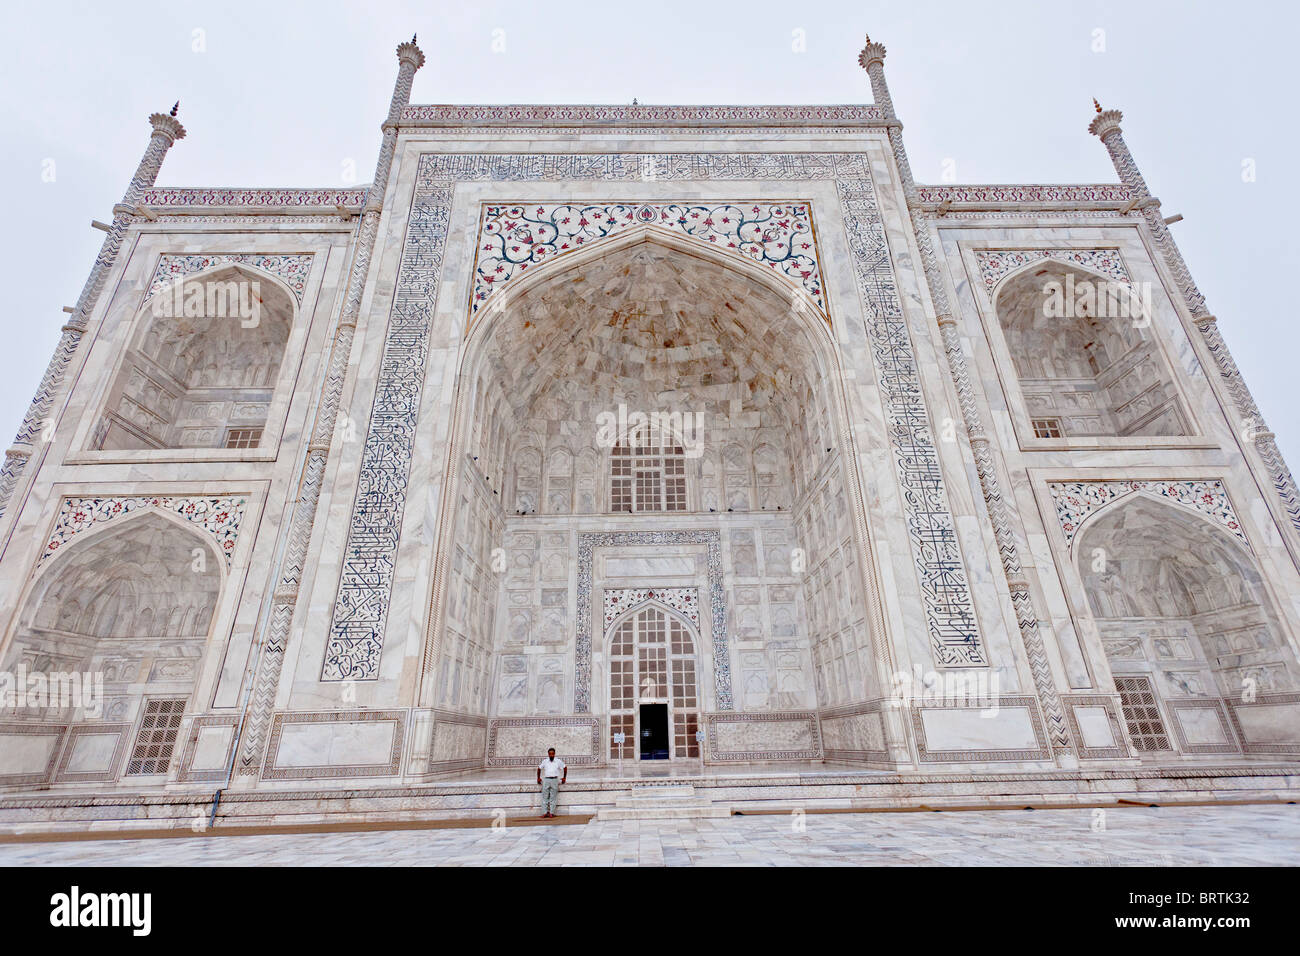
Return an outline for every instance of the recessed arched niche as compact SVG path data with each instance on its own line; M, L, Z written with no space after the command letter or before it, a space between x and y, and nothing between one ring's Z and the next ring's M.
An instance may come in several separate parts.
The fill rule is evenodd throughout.
M136 728L118 772L128 775L164 775L175 752L179 726L197 681L222 589L224 560L209 538L160 513L144 511L116 519L103 528L78 534L48 560L18 616L17 627L4 660L4 670L53 675L78 675L88 687L98 678L102 691L72 703L52 698L44 711L23 714L45 723L77 724L89 734L102 722L105 734Z
M1131 741L1140 754L1174 750L1179 738L1171 722L1184 720L1188 709L1201 718L1217 700L1247 701L1259 695L1293 692L1300 687L1300 668L1264 585L1259 568L1245 544L1196 513L1140 493L1100 511L1082 527L1075 545L1085 592L1123 707ZM1300 741L1300 730L1277 728L1281 736ZM1231 744L1231 735L1224 733L1224 744Z
M1150 306L1123 284L1054 260L1043 260L1041 266L1028 268L1006 280L996 294L995 310L1025 405L1032 438L1129 437L1186 436L1192 433L1168 366L1152 334Z
M158 291L146 304L105 401L91 441L93 450L204 449L210 448L251 449L260 447L295 312L294 298L275 280L260 272L234 265L179 281L176 285Z
M782 278L728 254L647 228L610 239L529 274L475 316L459 371L454 432L459 438L453 476L457 525L442 541L444 582L434 607L442 610L429 702L448 709L485 707L490 715L546 712L557 683L566 709L609 715L608 673L562 642L581 624L573 595L587 594L593 563L583 564L579 535L596 527L634 532L595 560L596 574L677 575L681 584L705 585L704 544L690 544L692 533L719 535L720 520L727 521L717 557L746 585L726 614L727 627L742 627L764 593L781 628L770 666L782 676L757 687L746 675L769 664L764 628L746 626L747 639L760 645L735 661L729 689L721 689L714 633L705 629L680 651L700 682L697 711L730 707L797 709L869 698L875 681L862 587L853 583L861 568L840 437L847 434L833 342L821 313ZM696 756L694 726L670 699L670 716L674 756ZM663 545L635 537L663 529ZM596 650L607 640L604 627L592 631Z

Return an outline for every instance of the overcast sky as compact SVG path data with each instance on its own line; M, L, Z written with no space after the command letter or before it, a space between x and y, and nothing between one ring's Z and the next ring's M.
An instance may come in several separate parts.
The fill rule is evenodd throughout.
M147 115L179 100L188 136L171 150L159 180L165 186L334 186L370 179L396 67L393 47L416 31L429 61L416 77L412 100L418 103L839 103L870 102L869 83L855 61L866 31L888 47L886 71L917 181L938 184L949 167L958 182L1110 182L1117 178L1102 145L1086 131L1093 96L1125 113L1125 137L1166 214L1184 214L1173 233L1292 468L1300 468L1300 425L1294 412L1300 332L1287 283L1297 272L1297 240L1287 222L1297 218L1297 133L1296 5L1282 3L894 2L708 2L704 0L553 2L180 3L39 3L10 7L0 41L1 175L14 187L0 245L7 304L0 368L0 444L14 435L58 338L63 306L75 303L102 239L89 220L108 220L148 141ZM1246 160L1254 166L1254 182L1242 176Z

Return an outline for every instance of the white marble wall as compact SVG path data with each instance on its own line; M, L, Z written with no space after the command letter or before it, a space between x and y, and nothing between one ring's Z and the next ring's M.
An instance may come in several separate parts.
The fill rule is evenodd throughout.
M607 588L698 587L701 709L719 710L706 551L700 544L598 548L591 580L591 714L577 714L578 537L582 532L716 529L720 535L730 684L736 718L718 725L722 750L739 755L768 738L794 749L883 764L992 763L1050 766L1030 672L925 284L894 163L881 131L752 133L458 131L403 133L385 206L277 693L265 774L236 785L268 787L420 775L525 759L533 742L559 734L596 762L608 698L601 596ZM1201 343L1133 216L1044 211L946 215L936 226L936 240L1047 648L1050 676L1084 735L1078 759L1128 759L1112 728L1127 646L1142 642L1140 673L1154 674L1173 736L1167 761L1292 752L1300 578L1278 520ZM29 468L33 481L0 522L0 659L58 658L35 637L73 616L42 605L60 594L37 568L62 500L70 496L238 495L246 506L204 626L178 633L187 669L157 671L188 704L170 780L206 785L218 776L246 695L320 388L352 235L351 222L270 217L226 220L140 223L125 246L67 377L73 386ZM1005 706L996 720L965 707L890 708L893 675L935 670L935 656L866 313L835 183L822 179L459 182L450 209L377 679L321 681L384 346L422 153L860 153L867 158L986 663ZM258 382L265 432L257 448L231 451L183 438L140 449L106 436L100 423L132 381L127 357L147 333L144 300L161 254L311 254L307 283L288 303L283 359ZM795 313L769 281L667 241L639 242L606 256L587 250L492 317L469 308L484 203L626 201L796 201L811 203L827 315ZM1052 507L1051 481L1215 479L1223 482L1242 527L1253 603L1118 615L1090 582L1080 543L1068 541ZM1027 341L980 278L981 249L1116 248L1133 280L1156 289L1152 325L1085 375L1065 361L1036 377L1026 364ZM607 451L594 437L597 414L618 408L704 413L703 449L688 463L686 508L670 514L611 514ZM139 657L138 680L120 680L123 701L100 730L68 716L32 715L28 735L4 730L13 787L54 780L139 787L120 773L156 668ZM1070 421L1062 439L1035 439L1029 419L1047 411ZM1194 654L1163 658L1182 628L1195 632ZM1245 677L1257 681L1257 701L1232 696ZM1041 383L1064 375L1080 387L1051 393ZM176 416L199 413L173 395Z
M102 716L16 713L13 720L31 724L36 741L53 740L52 765L38 775L43 781L153 788L170 778L199 779L217 768L192 776L180 765L191 725L199 733L199 714L230 727L244 702L253 638L261 624L267 581L273 580L287 506L294 499L303 438L315 405L351 233L350 224L335 217L311 217L299 223L248 216L234 229L217 216L198 215L137 224L111 273L65 381L70 384L29 467L30 482L0 520L0 659L42 669L82 662L105 677ZM199 254L310 255L311 265L298 293L288 292L277 277L253 268L268 306L259 331L228 318L229 328L189 354L242 355L240 334L257 338L259 355L272 332L283 337L283 350L260 364L264 440L254 449L231 450L163 435L175 447L101 448L103 414L122 392L129 348L144 341L153 317L146 298L161 256ZM184 700L185 721L160 774L127 775L147 699ZM62 501L71 498L97 502L107 515L114 501L147 502L140 509L71 536L57 558L39 559L61 522ZM228 551L167 509L167 500L239 502L242 511ZM181 609L194 590L194 614ZM174 405L175 420L187 413L182 403ZM146 504L153 495L164 503L154 509Z
M1145 761L1172 761L1256 752L1240 730L1229 730L1231 711L1255 708L1245 702L1239 666L1255 672L1279 698L1295 690L1297 565L1278 526L1274 502L1265 497L1249 451L1204 345L1134 217L1095 213L1022 216L966 213L939 222L938 232L960 315L964 350L975 374L981 412L993 433L1012 493L1007 497L1025 542L1021 557L1036 570L1034 588L1066 694L1114 695L1113 677L1141 673L1152 678L1171 745L1167 752L1142 754ZM1022 350L1021 333L1008 334L1005 290L1051 278L1063 269L1041 259L1000 278L991 290L983 280L979 257L991 250L1025 250L1037 255L1042 250L1115 250L1131 283L1153 291L1151 321L1140 323L1140 343L1130 345L1126 367L1147 368L1146 396L1160 393L1136 429L1126 431L1121 402L1096 401L1102 412L1115 412L1105 427L1066 430L1063 438L1036 438L1030 424L1042 392ZM1125 503L1110 504L1077 538L1064 530L1048 487L1052 482L1222 480L1241 540L1221 528L1214 532L1204 515L1188 519L1170 503L1120 514ZM1230 587L1243 601L1188 597L1179 575L1201 587ZM1199 695L1216 698L1212 711L1172 701ZM1280 745L1273 726L1273 751L1300 750L1300 734L1290 730L1290 743ZM1290 703L1280 702L1259 723L1280 720ZM1208 561L1219 553L1219 570L1202 573L1191 566ZM1178 727L1182 720L1196 720L1201 729L1185 738ZM1238 634L1235 645L1213 635L1222 632ZM1186 566L1177 571L1168 559L1178 553ZM1047 343L1039 341L1036 354L1050 358ZM1103 697L1092 696L1088 705L1096 709ZM1069 321L1059 327L1067 339ZM1050 338L1050 327L1035 331ZM1117 709L1117 696L1105 707Z

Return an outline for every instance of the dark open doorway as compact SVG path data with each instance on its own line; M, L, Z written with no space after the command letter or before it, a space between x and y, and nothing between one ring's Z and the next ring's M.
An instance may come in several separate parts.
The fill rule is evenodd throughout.
M640 744L639 753L640 759L669 759L668 709L666 704L641 704L640 709Z

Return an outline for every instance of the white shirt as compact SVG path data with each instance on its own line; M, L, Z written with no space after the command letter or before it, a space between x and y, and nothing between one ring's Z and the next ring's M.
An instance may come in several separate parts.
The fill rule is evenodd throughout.
M538 768L540 773L547 778L558 778L565 772L567 768L565 763L557 757L553 759L548 757L542 760Z

